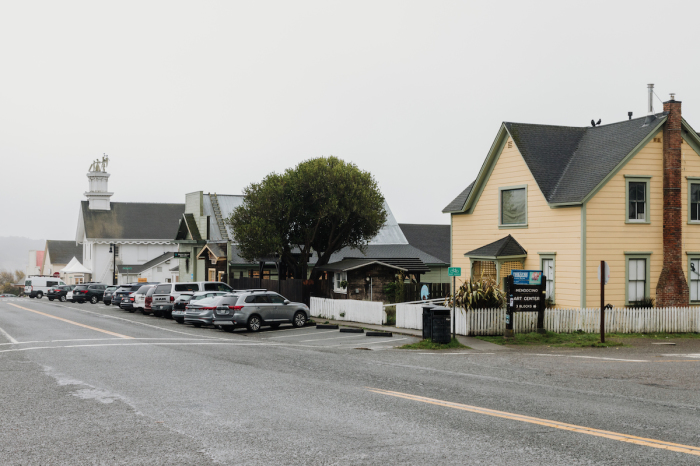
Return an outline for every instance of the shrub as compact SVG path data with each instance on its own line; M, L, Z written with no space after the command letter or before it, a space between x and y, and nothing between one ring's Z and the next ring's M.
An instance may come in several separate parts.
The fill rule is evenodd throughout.
M463 308L468 309L501 308L506 304L506 296L504 291L499 288L497 282L493 279L482 277L478 280L472 278L468 281L462 283L456 291L456 305ZM446 297L445 306L452 307L452 302L451 296Z

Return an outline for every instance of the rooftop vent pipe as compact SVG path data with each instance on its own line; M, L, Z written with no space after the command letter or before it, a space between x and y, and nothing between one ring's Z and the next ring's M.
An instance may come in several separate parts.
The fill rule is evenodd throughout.
M654 114L653 106L654 84L648 84L648 114L642 127L647 126L653 122L656 118Z

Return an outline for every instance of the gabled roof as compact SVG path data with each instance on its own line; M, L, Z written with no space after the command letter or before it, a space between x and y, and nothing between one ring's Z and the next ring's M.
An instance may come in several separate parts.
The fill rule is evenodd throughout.
M345 272L376 264L395 269L407 272L409 270L375 259L346 259L335 263L326 265L318 268L322 271L339 272Z
M88 201L81 201L81 216L86 237L94 239L153 240L173 240L176 236L179 224L178 222L184 212L185 204L135 203L126 203L112 202L110 210L90 210Z
M87 268L80 263L76 257L73 257L64 268L60 270L60 273L68 274L81 273L92 273L90 269Z
M201 241L202 239L199 229L192 213L183 213L183 222L192 239L196 241Z
M507 137L511 136L545 198L551 204L580 204L617 168L647 140L658 131L666 119L666 114L656 114L652 122L645 125L646 117L593 127L572 127L504 122L475 182L452 201L442 212L461 212L467 210L479 191L488 180L488 175L498 157Z
M47 240L47 249L50 260L52 264L68 264L73 257L76 257L78 261L82 261L83 252L83 248L74 241Z
M197 259L207 259L208 255L204 251L208 251L218 259L227 257L226 248L226 243L216 243L210 242L205 245L197 255Z
M123 274L137 274L166 262L174 257L174 252L166 252L147 262L143 264L130 265L126 264L117 264L118 273Z
M437 258L446 264L450 264L450 233L451 229L450 225L422 224L399 224L399 225L410 245Z
M463 254L467 257L478 257L498 259L503 257L526 256L528 252L510 235L486 245Z

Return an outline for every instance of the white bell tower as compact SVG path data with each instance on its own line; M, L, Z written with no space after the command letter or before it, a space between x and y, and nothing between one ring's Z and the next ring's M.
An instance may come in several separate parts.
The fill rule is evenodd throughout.
M114 194L108 191L108 179L111 175L105 171L109 160L108 156L104 155L102 160L96 159L91 165L87 175L89 182L89 191L84 193L88 200L90 210L111 210L110 197Z

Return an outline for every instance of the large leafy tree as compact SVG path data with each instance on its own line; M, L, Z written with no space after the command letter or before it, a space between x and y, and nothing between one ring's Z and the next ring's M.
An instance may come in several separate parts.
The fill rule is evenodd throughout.
M373 176L354 165L332 156L307 160L281 174L271 173L259 183L253 183L244 189L245 200L226 221L231 225L242 258L252 261L277 254L292 270L298 270L304 279L307 275L309 260L314 252L319 255L314 268L327 264L334 252L346 247L362 249L372 237L376 236L386 220L383 197ZM312 270L311 277L318 275Z

